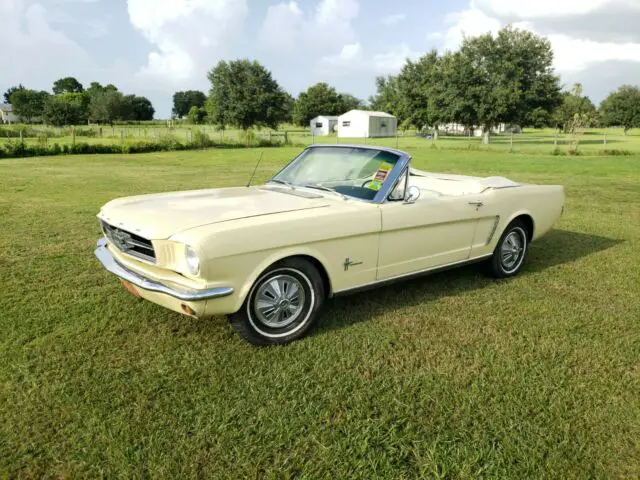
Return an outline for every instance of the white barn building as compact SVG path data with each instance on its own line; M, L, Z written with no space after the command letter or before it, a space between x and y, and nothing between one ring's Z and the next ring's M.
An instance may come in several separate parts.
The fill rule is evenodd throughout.
M330 134L334 132L338 123L338 116L319 116L314 118L310 122L310 130L312 135L317 136L325 136Z
M0 123L14 123L18 121L18 117L13 113L13 109L11 104L6 104L0 103Z
M396 135L397 131L397 118L387 113L361 110L352 110L338 117L338 136L345 138L362 138L391 137Z

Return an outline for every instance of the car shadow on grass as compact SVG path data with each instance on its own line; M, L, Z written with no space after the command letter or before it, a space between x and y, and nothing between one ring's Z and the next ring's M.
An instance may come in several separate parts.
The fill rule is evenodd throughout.
M374 289L337 297L328 301L311 335L318 335L333 329L344 328L357 323L371 319L375 315L389 313L412 305L423 304L442 297L451 297L473 290L481 289L494 284L496 280L485 275L482 264L472 264L466 266L389 284ZM532 245L526 266L521 275L525 277L551 268L577 261L584 257L615 247L624 241L606 237L564 230L553 230Z

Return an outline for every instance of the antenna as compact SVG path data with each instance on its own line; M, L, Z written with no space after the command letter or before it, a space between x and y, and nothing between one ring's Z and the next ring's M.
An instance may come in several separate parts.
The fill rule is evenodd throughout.
M259 159L249 180L249 181L246 186L247 188L250 187L255 175L263 157L264 152L261 152Z

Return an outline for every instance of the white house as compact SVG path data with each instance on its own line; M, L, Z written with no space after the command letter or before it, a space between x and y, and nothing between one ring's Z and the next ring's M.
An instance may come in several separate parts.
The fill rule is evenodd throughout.
M338 136L345 138L361 138L390 137L395 136L397 131L397 118L387 113L370 111L356 110L352 110L338 117Z
M312 135L317 136L325 136L330 134L334 132L338 122L338 116L319 116L314 118L310 122L310 130Z
M0 103L0 123L14 123L18 121L18 117L13 113L13 109L11 104L4 104Z
M468 128L461 124L451 123L439 126L437 130L443 131L450 134L465 134L465 135L469 134ZM498 134L505 133L507 129L507 125L501 122L497 127L493 127L491 131L492 134ZM483 129L479 127L475 127L471 132L472 135L476 137L481 137L483 133Z

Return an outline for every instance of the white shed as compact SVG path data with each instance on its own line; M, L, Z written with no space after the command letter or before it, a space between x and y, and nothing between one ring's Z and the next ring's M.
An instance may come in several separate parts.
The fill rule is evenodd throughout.
M0 103L0 123L14 123L18 121L18 117L13 113L13 109L11 104L6 104Z
M330 134L334 132L338 121L338 116L319 116L314 118L310 122L310 130L312 135L317 136L325 136Z
M352 110L339 117L338 122L338 136L348 138L361 138L390 137L395 136L397 131L397 118L387 113L381 112L358 110Z

